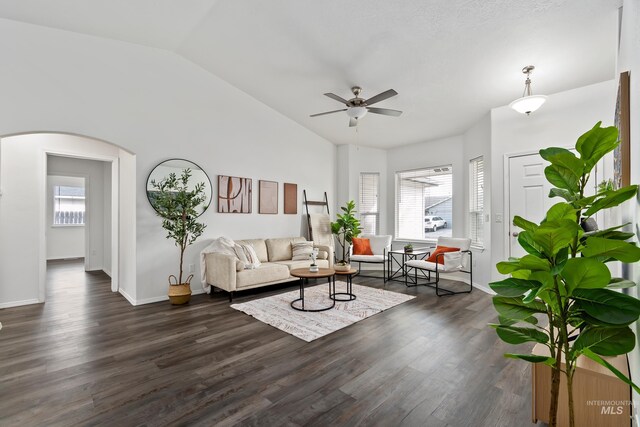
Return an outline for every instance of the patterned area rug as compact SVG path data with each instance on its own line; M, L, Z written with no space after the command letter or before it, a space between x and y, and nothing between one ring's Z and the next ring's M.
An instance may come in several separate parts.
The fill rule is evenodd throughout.
M235 309L243 312L263 322L308 342L312 341L395 306L415 298L414 296L353 284L353 292L356 296L356 300L342 302L337 300L334 309L321 312L303 312L295 310L290 306L291 301L299 298L299 290L292 291L243 303L230 305ZM306 309L326 307L332 304L328 294L328 284L320 284L310 287L305 287L305 305ZM345 292L346 282L336 281L336 292Z

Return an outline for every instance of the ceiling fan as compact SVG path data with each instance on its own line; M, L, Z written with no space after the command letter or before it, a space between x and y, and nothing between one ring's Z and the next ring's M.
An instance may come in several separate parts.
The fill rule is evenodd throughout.
M358 97L363 89L359 86L355 86L350 89L355 97L349 100L343 98L332 93L325 93L324 95L344 104L348 108L321 113L313 114L309 117L315 117L345 111L350 118L349 127L357 126L359 120L369 112L377 114L386 115L396 117L401 115L402 111L390 109L371 107L369 106L399 94L394 90L390 89L368 99Z

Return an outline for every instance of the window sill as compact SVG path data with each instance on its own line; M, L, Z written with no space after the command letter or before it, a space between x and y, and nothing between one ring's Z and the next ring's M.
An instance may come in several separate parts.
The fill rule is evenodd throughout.
M52 224L51 227L54 228L68 228L81 227L85 227L85 224Z

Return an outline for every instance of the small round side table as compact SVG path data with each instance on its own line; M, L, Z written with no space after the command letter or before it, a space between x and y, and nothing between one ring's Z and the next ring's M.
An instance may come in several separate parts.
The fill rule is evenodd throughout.
M334 292L329 296L335 301L352 301L356 299L356 296L353 292L352 284L352 280L353 276L357 274L359 271L353 268L347 271L335 271L336 276L346 276L346 292L336 292L334 284ZM337 298L337 296L343 296L348 298Z

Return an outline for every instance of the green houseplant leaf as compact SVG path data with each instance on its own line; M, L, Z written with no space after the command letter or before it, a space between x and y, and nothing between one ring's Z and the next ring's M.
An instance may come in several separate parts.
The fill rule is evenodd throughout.
M514 344L515 345L527 342L536 342L545 344L550 340L547 334L534 328L526 328L513 326L497 325L491 325L495 328L498 335L502 340L510 344Z
M612 258L623 262L630 263L637 262L640 258L640 249L634 245L624 241L609 239L598 237L590 237L585 240L585 245L582 251L583 255L589 257L599 257L599 259L605 260Z
M581 289L579 288L574 290L573 295L577 307L583 310L591 316L603 322L611 324L625 325L636 320L640 315L640 300L618 292L607 289Z
M489 285L493 291L502 296L513 297L521 296L533 289L538 289L541 285L541 283L529 280L513 278L508 278L501 281L489 283Z
M576 149L581 155L581 157L585 164L585 169L590 171L601 158L610 151L613 151L618 144L618 131L614 126L602 128L599 121L591 130L580 136L576 144Z
M638 393L640 393L640 388L635 384L628 378L612 365L603 359L598 355L589 349L587 348L582 351L581 353L608 369L621 380L630 386Z
M581 332L572 347L574 352L581 353L585 349L589 349L597 354L605 356L613 356L627 353L633 350L635 343L635 335L628 326L615 328L597 327L590 327Z
M538 313L546 313L546 308L543 303L535 301L531 303L524 303L521 297L507 297L497 296L493 298L493 304L497 312L502 316L509 319L520 320L526 319Z
M602 263L594 259L581 257L569 259L560 273L566 284L569 291L578 288L604 288L609 284L611 277L609 269Z

